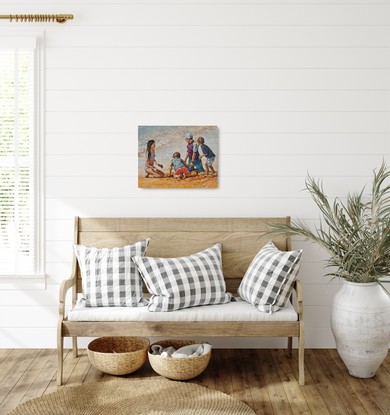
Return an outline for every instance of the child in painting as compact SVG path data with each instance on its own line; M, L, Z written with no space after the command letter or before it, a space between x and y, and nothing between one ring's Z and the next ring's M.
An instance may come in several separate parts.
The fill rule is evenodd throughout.
M184 162L187 166L191 163L193 154L193 150L194 142L192 133L188 133L185 135L185 139L187 143L187 151L186 156ZM189 170L191 171L190 167Z
M173 153L173 154L170 166L169 175L170 177L172 174L172 170L174 170L173 177L179 179L184 179L189 176L191 176L191 173L181 158L181 156L179 152L178 152Z
M206 158L205 167L206 171L206 175L208 175L210 170L212 175L216 175L216 172L213 166L216 156L214 152L205 144L205 141L203 137L199 137L196 141L199 146L200 151L201 155L200 156L201 158L205 157Z
M163 177L165 176L164 172L156 168L156 164L159 168L163 168L162 164L158 163L155 157L155 141L150 139L147 143L145 169L146 174L145 177Z
M187 142L187 153L186 157L184 161L187 166L188 166L188 170L191 172L199 173L203 173L204 169L201 161L199 157L198 144L194 143L193 137L192 133L187 133L185 137L185 138Z

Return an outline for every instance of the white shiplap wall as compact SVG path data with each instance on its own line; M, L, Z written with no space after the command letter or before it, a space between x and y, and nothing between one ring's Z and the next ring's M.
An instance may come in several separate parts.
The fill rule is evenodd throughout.
M70 272L73 216L238 217L290 215L313 223L318 217L317 211L302 189L306 173L323 178L330 195L345 195L368 182L372 171L384 158L389 161L390 1L282 0L278 1L200 0L165 1L107 0L59 1L40 0L37 4L17 0L1 3L3 13L74 13L75 20L64 24L19 24L1 21L0 34L27 29L44 29L46 34L46 253L48 281L47 290L28 290L0 291L0 347L55 347L58 285ZM215 190L143 190L137 188L137 125L218 125L220 133L220 187ZM330 303L338 285L327 283L321 261L326 257L317 247L296 240L293 246L306 248L300 277L304 284L306 343L308 347L333 347L334 341L329 326ZM279 346L283 343L273 339L257 341L243 339L225 342L224 346Z

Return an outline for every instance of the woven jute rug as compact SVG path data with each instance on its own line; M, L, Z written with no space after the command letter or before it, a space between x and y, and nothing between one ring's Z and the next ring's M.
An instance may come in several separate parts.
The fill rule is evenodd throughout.
M16 409L9 413L9 415L109 415L161 415L165 414L174 415L249 415L256 414L246 404L221 392L213 390L191 383L185 383L168 380L164 378L157 377L149 379L122 379L70 387L63 387L57 391L39 398L36 398L19 405Z

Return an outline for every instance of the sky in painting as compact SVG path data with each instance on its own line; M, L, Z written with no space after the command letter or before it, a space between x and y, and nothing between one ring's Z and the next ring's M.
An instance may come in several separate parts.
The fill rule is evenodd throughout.
M177 151L181 153L181 158L184 160L186 156L186 149L187 143L185 139L186 133L192 133L195 139L201 135L205 140L205 144L209 146L213 152L217 155L214 166L218 171L218 127L214 126L138 126L138 133L139 144L138 151L138 161L139 159L138 169L139 175L143 175L144 171L146 144L150 139L155 140L156 144L156 158L159 163L163 164L164 170L168 169L173 153Z

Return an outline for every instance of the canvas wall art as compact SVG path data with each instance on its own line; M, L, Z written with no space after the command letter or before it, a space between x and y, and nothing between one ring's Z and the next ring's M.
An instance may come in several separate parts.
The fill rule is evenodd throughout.
M138 188L218 188L218 166L219 162L218 147L218 128L214 126L138 126Z

